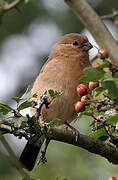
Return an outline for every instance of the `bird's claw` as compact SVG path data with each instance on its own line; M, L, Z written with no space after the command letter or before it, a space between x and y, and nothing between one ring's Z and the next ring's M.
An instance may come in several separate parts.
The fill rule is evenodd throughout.
M65 122L65 125L70 128L75 136L76 142L78 141L80 135L79 131L72 126L67 122Z

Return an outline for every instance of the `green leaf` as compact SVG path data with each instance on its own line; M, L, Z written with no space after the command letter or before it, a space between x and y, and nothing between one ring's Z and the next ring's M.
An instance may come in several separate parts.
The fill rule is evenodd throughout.
M81 115L92 116L93 114L93 112L85 111L78 113L78 117L83 116Z
M102 129L99 129L89 134L89 136L90 136L97 139L103 136L108 136L108 135L105 129L104 128L100 128Z
M103 63L96 67L96 69L97 69L109 68L110 67L109 63L103 62L105 63Z
M97 81L103 78L104 77L104 73L105 73L103 70L92 67L88 67L90 68L85 68L83 72L84 72L84 76L81 76L80 81L84 82Z
M92 116L95 109L92 105L88 105L90 106L86 106L84 111L79 113L78 112L78 117L83 116L81 115Z
M36 116L32 116L31 118L30 116L30 121L32 122L33 126L38 127L39 126L39 122L37 117Z
M93 121L94 120L93 117L85 114L81 116L79 120L84 121Z
M78 117L84 116L83 115L91 117L90 116L92 117L95 111L95 107L91 104L87 105L89 106L85 106L85 110L81 112L78 113Z
M118 72L114 72L116 73L113 75L113 78L118 78Z
M14 125L15 128L20 128L22 124L27 122L28 118L27 120L27 117L22 116L18 118L17 117L13 117L8 119L8 122Z
M13 97L12 100L16 101L18 104L22 99L18 97Z
M37 98L38 95L36 93L32 95L33 98Z
M49 90L48 91L52 99L54 99L62 95L62 92L58 92L51 89Z
M17 109L19 111L32 106L32 103L27 101L26 101L21 104L20 105Z
M114 124L118 122L118 113L117 113L113 115L108 117L106 120L106 123L109 124Z
M0 103L0 112L4 115L6 115L13 110L11 107L6 104Z
M104 92L105 89L102 87L98 87L94 89L95 97L99 96L100 94Z
M56 124L57 126L60 121L61 120L57 118L53 120L48 123L48 126L52 128L56 126Z
M92 102L89 100L85 100L81 102L84 104L90 104Z
M116 83L112 80L108 80L110 79L106 80L105 80L101 82L101 86L106 89L108 90L108 95L113 99L114 99L118 98L118 89Z
M19 128L20 128L23 122L27 122L27 118L25 117L19 117L21 118L16 118L14 123L14 127Z
M21 97L21 99L26 100L30 100L28 99L32 98L31 90L30 92L28 87L25 92Z
M104 75L104 78L102 79L110 80L114 80L113 76L108 72L107 71Z

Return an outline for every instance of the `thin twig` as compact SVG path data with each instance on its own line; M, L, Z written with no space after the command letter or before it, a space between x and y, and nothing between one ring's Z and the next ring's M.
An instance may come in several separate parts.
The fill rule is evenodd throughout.
M5 3L4 10L7 11L15 7L24 0L14 0L13 2L9 3Z
M16 156L10 147L6 140L3 136L0 136L0 140L9 154L9 158L7 159L11 162L9 163L12 163L20 173L25 179L26 180L33 180L29 175L22 167L22 166L18 160Z
M106 14L108 15L101 16L101 19L109 19L113 18L118 15L118 11L112 10L114 11L110 14Z
M103 47L107 49L111 58L117 63L118 63L118 48L116 43L111 34L108 30L103 23L101 19L91 7L85 0L65 0L65 1L73 11L76 15L83 23L93 36L100 47Z

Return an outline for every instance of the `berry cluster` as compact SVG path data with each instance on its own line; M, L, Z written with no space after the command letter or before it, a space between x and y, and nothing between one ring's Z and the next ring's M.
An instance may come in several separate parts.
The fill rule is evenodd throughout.
M83 84L79 84L77 87L77 94L80 98L81 96L81 101L77 101L75 105L75 109L78 113L79 112L83 111L86 105L89 105L85 103L87 102L86 101L90 100L90 91L95 89L95 88L99 86L99 82L89 82L88 87L86 86L88 85Z
M118 66L110 60L108 59L109 55L106 49L102 48L98 50L98 58L103 62L94 66L97 67L99 70L103 72L103 78L101 77L96 81L90 81L83 83L79 84L76 89L77 93L78 97L79 95L80 100L76 102L75 107L76 112L78 112L78 114L81 118L81 115L88 115L92 117L93 121L90 126L91 126L92 131L91 135L102 140L109 140L106 142L117 146L118 148L118 134L117 136L118 128L118 93L117 82L115 82L116 86L112 88L112 82L114 86L114 81L116 81L117 78ZM115 94L113 98L110 96L111 91L110 87L112 90L113 94L116 89L116 94ZM96 95L96 91L99 94L101 95ZM116 79L115 78L116 75Z

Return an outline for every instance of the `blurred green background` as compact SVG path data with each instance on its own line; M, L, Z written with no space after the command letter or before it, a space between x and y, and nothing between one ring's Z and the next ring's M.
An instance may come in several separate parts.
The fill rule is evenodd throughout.
M24 2L19 5L17 9L13 9L5 14L0 20L0 83L1 81L0 90L0 101L15 106L11 100L12 97L19 96L25 91L28 85L31 87L44 62L45 62L51 49L53 45L62 35L73 32L77 32L79 33L83 31L85 32L84 26L67 6L63 0L35 0L27 6ZM109 176L114 176L118 177L118 166L110 164L107 160L97 155L92 154L83 149L66 144L52 141L49 146L48 150L47 155L48 162L45 164L41 164L40 167L34 170L33 174L41 180L56 180L56 176L58 176L60 180L65 177L71 180L107 180ZM20 175L16 168L11 166L7 161L7 159L4 154L4 151L0 143L0 180L16 180L20 179ZM91 6L95 8L96 12L100 15L111 13L112 9L118 10L118 0L88 0ZM12 136L8 135L6 137L9 143L17 155L19 156L25 144L24 140L20 141ZM82 119L81 121L77 121L74 125L79 131L85 134L88 134L90 130L89 128L90 120ZM111 21L107 21L104 23L108 24L111 29L112 33L116 33L114 36L117 38L118 31Z

